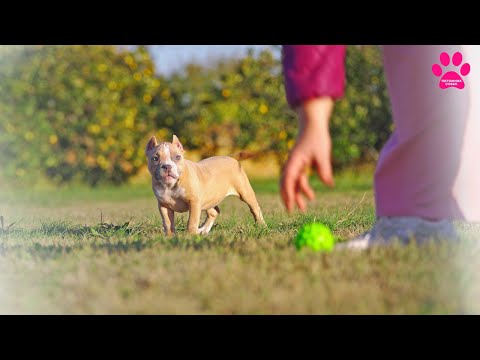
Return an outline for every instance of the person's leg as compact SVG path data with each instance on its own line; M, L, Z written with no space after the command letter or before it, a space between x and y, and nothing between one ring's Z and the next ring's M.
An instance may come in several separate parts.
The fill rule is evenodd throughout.
M480 157L479 126L480 102L473 100L480 98L480 72L472 66L469 73L465 75L467 67L462 68L462 64L480 56L480 47L474 46L384 46L384 65L391 102L395 130L382 151L375 174L375 193L377 221L371 230L341 247L364 248L374 244L383 244L396 238L405 243L412 239L420 241L432 238L456 238L452 220L480 221L480 171L476 171L476 163ZM441 88L443 75L450 71L457 72L464 83L464 88ZM439 64L442 74L432 71L433 64ZM448 54L448 65L446 56L440 57L443 52Z

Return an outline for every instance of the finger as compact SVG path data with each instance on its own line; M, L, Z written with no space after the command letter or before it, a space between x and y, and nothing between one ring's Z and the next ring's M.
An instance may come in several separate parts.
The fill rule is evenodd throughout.
M315 161L314 161L317 173L321 181L328 186L332 187L334 184L331 155L332 153L332 143L331 138L329 133L326 133L319 141L320 145L315 155Z
M303 198L302 194L299 189L298 190L295 195L295 201L297 205L297 206L301 212L304 212L306 209L306 204Z
M330 187L332 187L335 185L334 183L332 165L330 160L329 159L321 162L316 162L315 166L316 168L317 173L321 181L325 184Z
M335 184L333 180L333 174L332 165L330 161L325 164L322 164L317 170L319 173L320 180L321 180L328 186L333 187Z
M305 195L309 200L313 200L315 196L314 192L310 185L309 184L307 174L303 173L300 177L298 184L299 188Z
M293 153L287 162L287 163L282 174L281 192L283 200L288 212L291 212L293 209L295 198L295 194L296 186L298 179L302 172L303 165L301 160Z
M284 180L282 180L281 189L281 195L283 203L288 212L290 213L291 209L291 206L289 205L289 201L285 188Z
M281 193L284 204L286 208L289 213L293 210L294 192L296 179L294 173L290 169L290 167L287 167L282 177Z

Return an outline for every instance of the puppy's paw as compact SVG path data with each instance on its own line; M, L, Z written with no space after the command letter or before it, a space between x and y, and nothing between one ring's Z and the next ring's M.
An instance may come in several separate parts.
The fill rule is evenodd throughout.
M209 227L204 226L200 228L199 227L198 232L199 234L206 235L209 233L210 229Z
M193 228L195 229L190 228L188 230L187 228L187 233L192 235L196 235L200 234L200 229L202 228Z
M263 221L260 221L256 222L256 224L258 227L267 228L268 228L268 227L265 221L261 220Z
M198 229L199 233L205 235L209 233L214 225L214 222L210 223L206 222L208 223Z

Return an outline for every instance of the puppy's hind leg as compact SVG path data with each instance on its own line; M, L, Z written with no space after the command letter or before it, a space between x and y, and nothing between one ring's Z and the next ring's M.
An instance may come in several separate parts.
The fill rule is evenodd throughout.
M198 230L200 234L208 234L210 231L217 217L220 212L220 210L218 206L214 206L216 207L207 210L206 209L207 217L203 225Z
M256 198L253 188L252 188L247 176L243 169L241 169L244 180L239 185L236 189L239 195L240 200L244 201L248 205L256 223L266 227L266 224L263 217L262 212Z

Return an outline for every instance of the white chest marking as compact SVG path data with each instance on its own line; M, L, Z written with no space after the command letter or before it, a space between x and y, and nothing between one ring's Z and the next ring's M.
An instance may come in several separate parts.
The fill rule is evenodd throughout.
M185 195L185 190L180 187L176 187L173 189L159 187L155 187L153 190L156 197L161 205L169 208L175 211L182 212L188 210L187 204L184 199Z
M168 199L178 199L178 200L182 199L185 195L185 191L183 188L179 187L175 187L175 189L164 188L156 187L154 190L155 195L159 200L163 199L167 200Z

